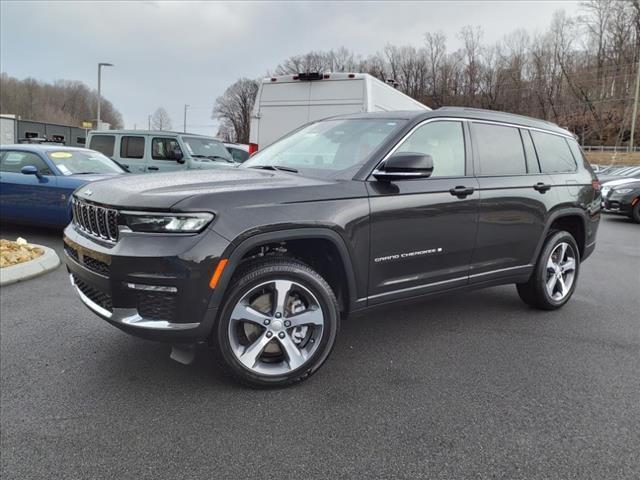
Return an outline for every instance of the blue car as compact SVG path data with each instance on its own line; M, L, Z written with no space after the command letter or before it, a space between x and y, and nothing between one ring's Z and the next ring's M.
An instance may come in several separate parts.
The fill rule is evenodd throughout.
M0 150L0 220L35 225L62 227L68 224L71 218L70 198L73 191L86 183L126 173L124 169L112 160L100 153L89 149L37 144L38 145L1 145Z

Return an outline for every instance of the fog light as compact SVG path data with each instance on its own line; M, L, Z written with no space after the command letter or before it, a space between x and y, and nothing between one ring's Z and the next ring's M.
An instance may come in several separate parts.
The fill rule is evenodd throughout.
M124 284L130 289L148 291L160 292L173 293L177 293L177 287L169 286L162 286L141 284L129 283Z

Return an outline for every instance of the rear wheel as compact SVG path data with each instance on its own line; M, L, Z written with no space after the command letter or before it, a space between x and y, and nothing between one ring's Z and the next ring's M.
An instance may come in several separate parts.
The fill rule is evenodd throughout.
M214 333L215 350L230 373L242 382L254 387L272 387L288 385L304 380L320 368L332 350L339 326L339 314L338 303L331 288L321 276L307 265L292 259L272 257L249 264L237 274L231 285Z
M635 223L640 223L640 199L632 209L630 217Z
M572 295L576 286L580 263L579 252L576 242L572 235L565 231L551 233L545 242L534 270L528 282L517 285L517 290L522 300L532 307L547 310L557 309L564 305Z

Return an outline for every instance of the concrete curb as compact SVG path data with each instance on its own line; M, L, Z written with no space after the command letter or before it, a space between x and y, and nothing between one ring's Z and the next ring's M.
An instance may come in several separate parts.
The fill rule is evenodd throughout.
M38 276L55 269L60 265L60 259L54 250L46 246L31 244L41 249L45 252L41 256L27 262L0 269L0 286L3 286L15 283Z

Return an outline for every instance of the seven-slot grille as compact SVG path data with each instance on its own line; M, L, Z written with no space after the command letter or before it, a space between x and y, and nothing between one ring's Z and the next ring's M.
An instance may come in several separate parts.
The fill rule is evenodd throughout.
M72 199L73 221L78 228L84 232L107 241L114 242L118 241L118 211L104 207L87 203L74 198Z

